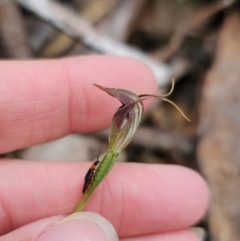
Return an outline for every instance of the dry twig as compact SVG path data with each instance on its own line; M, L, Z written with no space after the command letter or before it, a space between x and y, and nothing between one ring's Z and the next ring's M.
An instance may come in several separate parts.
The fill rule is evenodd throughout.
M153 55L155 58L163 61L171 57L181 46L186 36L186 35L200 27L215 14L221 10L231 5L236 1L234 0L228 0L226 1L217 1L209 4L201 8L192 15L187 18L187 20L180 24L177 31L174 33L169 43L165 47L158 50L153 53Z
M92 24L94 24L98 22L108 14L112 9L116 7L117 3L117 0L111 1L103 0L105 1L99 0L92 0L87 3L85 7L79 11L78 11L82 16L83 17ZM43 47L40 53L41 57L50 57L59 56L64 53L65 53L70 49L76 44L76 41L64 33L62 32L57 32L53 38L45 45Z
M166 151L170 151L175 150L173 151L179 152L185 155L188 155L193 153L194 148L193 144L191 140L185 137L177 135L167 132L150 128L144 127L140 127L136 133L135 134L130 145L136 145L143 146L149 149L154 149L152 150L160 149ZM95 135L106 140L107 140L108 136L108 131L103 131L98 133L94 134Z
M25 7L29 10L33 12L46 21L50 22L56 27L66 33L73 38L82 41L86 45L102 53L122 56L134 58L139 60L147 64L151 68L155 75L157 79L159 85L164 85L169 81L172 74L170 68L164 64L158 63L140 51L131 47L107 37L97 34L93 27L84 19L81 16L66 8L62 5L54 1L46 0L37 1L33 0L15 0L20 4Z

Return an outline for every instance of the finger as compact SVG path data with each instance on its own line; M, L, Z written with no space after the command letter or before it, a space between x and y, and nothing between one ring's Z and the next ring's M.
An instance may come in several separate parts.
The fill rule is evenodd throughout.
M147 235L140 237L124 238L120 240L122 241L169 241L200 241L200 240L196 235L196 234L189 230L179 230L181 231L170 232L161 234L157 234Z
M1 81L0 96L0 127L0 153L6 152L55 139L65 135L70 132L90 132L99 130L108 127L113 114L120 105L118 101L109 96L105 93L93 86L93 82L107 87L122 88L128 89L138 94L156 92L156 81L150 69L145 65L132 59L106 56L92 56L90 57L82 57L57 60L33 61L2 61L0 65L0 77Z
M110 222L103 217L95 213L85 212L80 213L76 213L64 218L60 216L55 216L48 218L42 219L24 226L9 233L1 237L1 241L14 241L19 240L30 241L34 240L39 241L62 241L71 240L105 241L107 240L112 241L118 241L118 236L114 228Z
M55 216L42 219L28 224L2 236L1 237L1 241L13 241L20 240L29 241L36 240L36 239L39 235L45 231L50 227L61 220L64 217L60 215L57 216Z
M86 207L86 210L96 212L107 218L115 227L120 236L125 236L140 235L150 233L172 231L182 229L195 224L202 216L206 209L208 201L208 191L205 183L199 175L188 169L176 166L156 165L130 164L117 164L105 180L99 187ZM83 181L86 172L89 167L88 163L84 164L80 163L53 163L10 161L1 162L0 171L0 208L1 212L0 217L0 234L8 232L13 229L42 218L59 214L70 214L76 206L81 196Z

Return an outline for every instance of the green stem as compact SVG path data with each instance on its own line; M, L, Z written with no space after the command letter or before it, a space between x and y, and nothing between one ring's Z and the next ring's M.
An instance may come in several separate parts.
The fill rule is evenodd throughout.
M110 171L112 168L117 158L118 154L119 153L114 152L113 150L109 149L103 158L100 162L97 168L93 177L93 179L89 187L83 196L74 212L77 212L82 211L82 210L95 190L99 184L100 184Z

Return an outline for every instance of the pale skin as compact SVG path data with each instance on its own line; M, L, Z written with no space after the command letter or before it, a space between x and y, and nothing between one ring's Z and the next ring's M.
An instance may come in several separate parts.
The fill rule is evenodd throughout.
M114 57L106 57L93 56L54 60L30 61L0 61L0 152L4 153L63 137L69 133L87 133L101 130L109 126L113 113L121 104L91 84L94 83L109 87L121 88L130 90L137 94L156 94L157 85L153 74L145 65L134 60ZM115 227L121 239L125 241L131 241L166 240L166 234L174 241L194 241L198 239L188 228L198 222L205 213L208 203L208 189L203 179L196 173L180 166L132 164L121 163L115 165L112 171L96 191L85 210L96 212L107 218ZM21 235L27 240L32 240L36 237L46 228L58 220L60 215L67 215L73 211L81 197L84 177L91 164L90 162L81 163L59 162L55 163L45 162L10 160L0 159L0 235L6 234L10 240ZM146 108L150 105L150 101L144 102Z

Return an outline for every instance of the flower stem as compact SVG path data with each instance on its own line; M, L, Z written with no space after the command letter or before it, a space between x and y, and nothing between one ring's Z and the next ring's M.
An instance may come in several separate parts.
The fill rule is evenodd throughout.
M117 158L118 154L118 153L110 149L109 149L103 158L100 162L95 172L91 183L89 187L85 193L84 194L77 207L74 212L77 212L82 211L82 210L93 193L97 187L107 175L109 173L113 166Z

